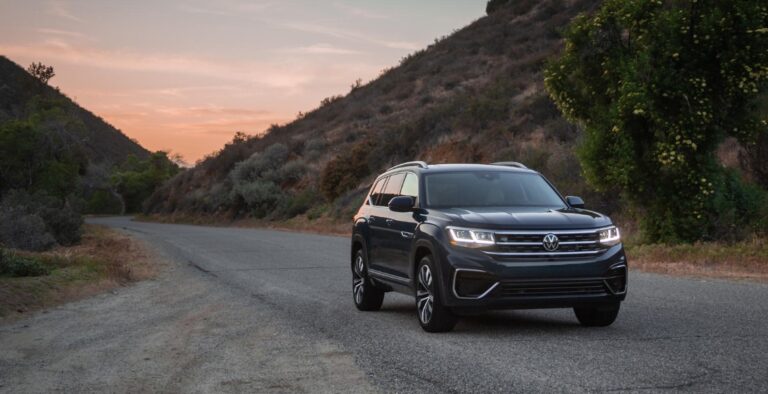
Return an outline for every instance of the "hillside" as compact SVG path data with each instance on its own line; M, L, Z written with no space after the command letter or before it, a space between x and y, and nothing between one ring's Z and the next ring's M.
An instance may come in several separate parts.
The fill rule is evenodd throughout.
M546 1L512 1L466 27L403 59L398 66L384 71L378 79L361 86L354 85L346 96L326 98L318 108L301 115L290 124L273 126L261 137L249 138L238 136L224 148L170 181L150 199L148 212L167 214L214 214L229 217L251 216L282 219L307 212L310 218L325 215L345 220L359 202L375 174L395 163L417 159L431 163L512 160L521 161L547 175L566 193L584 195L592 205L611 212L609 202L587 188L579 174L579 165L572 151L580 132L563 119L544 91L542 69L547 59L559 50L561 43L559 31L578 13L592 11L600 2L596 0Z
M62 130L66 135L68 140L75 141L82 149L89 162L96 164L116 164L124 162L130 154L142 159L149 157L150 152L96 115L81 107L56 89L40 83L22 67L4 56L0 56L0 123L10 120L26 118L30 113L37 99L41 96L54 100L63 107L69 116L79 121L76 127L66 127Z

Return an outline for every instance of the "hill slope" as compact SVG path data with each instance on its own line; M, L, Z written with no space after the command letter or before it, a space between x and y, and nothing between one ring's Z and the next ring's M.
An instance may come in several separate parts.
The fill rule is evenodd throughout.
M41 96L56 100L72 118L79 120L77 127L70 127L63 130L72 141L76 141L81 147L89 161L96 164L116 164L124 162L130 154L142 159L149 157L149 151L130 139L121 132L96 115L81 107L56 89L40 83L23 68L4 56L0 56L0 123L14 119L22 119L28 117L32 106L37 105L34 101Z
M325 99L318 108L285 125L272 127L261 138L238 137L220 151L170 181L150 199L149 211L155 213L213 213L237 217L246 215L282 219L308 211L311 218L326 213L345 219L359 202L375 174L395 163L417 159L431 163L452 162L487 162L501 160L519 160L541 171L561 187L563 192L586 195L594 201L597 196L585 187L572 151L579 131L563 120L543 89L542 68L548 58L557 52L561 44L559 32L578 13L594 9L599 0L541 1L522 0L511 2L423 50L404 58L398 67L384 71L379 78L365 85L353 88L346 96Z

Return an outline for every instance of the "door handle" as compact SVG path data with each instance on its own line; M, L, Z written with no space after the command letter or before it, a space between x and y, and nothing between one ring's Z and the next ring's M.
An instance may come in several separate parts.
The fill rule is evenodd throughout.
M413 238L413 233L408 232L404 231L401 231L400 233L403 238L409 239Z
M393 220L391 219L387 219L386 222L388 226L391 226L393 222Z

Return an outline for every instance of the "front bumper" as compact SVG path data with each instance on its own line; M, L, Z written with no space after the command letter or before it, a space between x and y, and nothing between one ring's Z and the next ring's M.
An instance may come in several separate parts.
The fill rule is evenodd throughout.
M458 309L466 308L470 310L487 309L565 308L588 304L623 301L626 297L628 273L627 262L623 247L619 243L597 256L568 259L507 260L493 257L477 250L450 247L445 252L442 265L443 298L446 306Z

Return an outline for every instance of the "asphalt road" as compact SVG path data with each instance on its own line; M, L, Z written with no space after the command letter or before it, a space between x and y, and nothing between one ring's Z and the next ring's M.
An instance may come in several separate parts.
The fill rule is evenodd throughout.
M196 281L227 292L236 301L219 303L217 308L232 310L218 317L217 331L206 331L205 335L223 338L221 346L238 338L235 328L244 333L249 325L279 327L268 356L309 354L307 363L286 362L270 366L279 375L281 369L292 369L290 376L337 376L331 385L241 386L233 391L285 391L514 392L662 391L667 389L700 392L768 392L768 284L688 279L630 272L629 294L616 323L607 328L586 328L579 326L571 310L498 311L463 319L450 334L427 334L419 327L412 298L388 293L381 312L358 312L353 305L348 265L349 243L348 238L263 230L143 223L123 218L101 218L88 221L120 228L153 244L181 267L166 275L185 275L177 283ZM238 368L229 374L243 374L238 381L246 381L249 375L270 375L263 364L238 363L210 348L211 353ZM168 390L220 391L216 381L206 381L206 386L161 386ZM257 353L263 341L236 345ZM169 371L195 366L170 363L164 367ZM333 351L313 352L318 343ZM318 372L315 364L324 360L328 365ZM189 297L174 305L194 304ZM332 360L333 355L349 356L338 362ZM344 370L333 370L342 363ZM177 282L170 279L165 287ZM158 348L165 346L160 338Z

